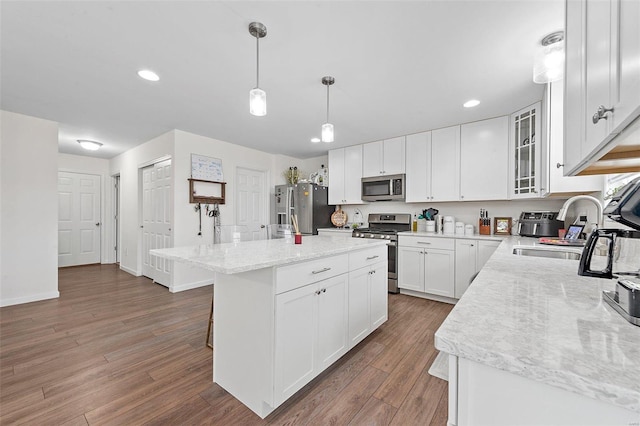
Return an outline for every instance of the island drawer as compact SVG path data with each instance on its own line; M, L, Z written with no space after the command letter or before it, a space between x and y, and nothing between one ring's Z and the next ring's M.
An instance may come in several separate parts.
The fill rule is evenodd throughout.
M276 295L288 291L316 282L342 274L347 273L349 269L349 259L348 254L343 254L332 256L276 268Z
M400 235L398 239L398 245L406 247L415 247L435 249L450 250L455 250L455 238L428 237L414 236L408 236Z
M388 249L386 245L378 245L374 247L352 252L349 253L349 270L351 271L383 261L387 261L387 251Z

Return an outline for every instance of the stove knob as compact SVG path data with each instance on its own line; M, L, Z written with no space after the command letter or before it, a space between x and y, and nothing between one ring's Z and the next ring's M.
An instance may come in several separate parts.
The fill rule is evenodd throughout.
M383 239L386 237L384 235L379 235L381 236L378 238Z
M390 236L388 235L384 237L387 239L390 239Z
M373 235L368 236L371 238L375 238L375 235L371 234Z

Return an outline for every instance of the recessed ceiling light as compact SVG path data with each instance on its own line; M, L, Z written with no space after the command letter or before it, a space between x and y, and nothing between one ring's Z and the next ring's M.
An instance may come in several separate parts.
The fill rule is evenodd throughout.
M472 99L474 100L470 100L464 103L463 105L465 108L469 108L474 107L480 104L480 101L478 100Z
M314 137L315 138L311 138L311 142L314 143L318 143L322 140L320 138Z
M142 78L149 81L159 81L159 76L154 72L150 70L140 70L139 72L138 70L138 75Z
M77 140L77 141L84 149L94 151L98 150L102 145L103 144L95 141L87 140Z

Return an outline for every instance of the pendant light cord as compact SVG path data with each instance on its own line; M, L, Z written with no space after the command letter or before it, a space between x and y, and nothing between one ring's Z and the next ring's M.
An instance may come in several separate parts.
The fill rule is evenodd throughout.
M329 85L327 85L327 114L326 112L327 117L326 122L329 123Z
M257 71L256 80L256 87L259 88L259 39L260 39L259 35L256 35L257 51L257 58L256 67Z

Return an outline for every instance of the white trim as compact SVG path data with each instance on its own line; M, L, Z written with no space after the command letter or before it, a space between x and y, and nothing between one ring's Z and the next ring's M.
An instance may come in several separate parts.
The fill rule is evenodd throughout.
M141 272L136 271L132 269L126 267L121 264L120 263L120 268L121 270L130 274L137 277L142 275Z
M138 169L141 169L155 164L166 160L170 160L172 159L172 155L167 154L167 155L159 157L155 159L151 160L138 164Z
M426 293L421 292L412 290L404 289L400 288L400 294L408 295L410 296L447 303L455 305L458 301L458 299Z
M213 279L207 279L209 280L205 280L199 281L183 284L177 286L169 287L169 291L172 293L175 293L192 289L206 286L211 285L215 284L214 283Z
M60 294L59 291L50 292L27 296L10 299L6 299L0 300L0 307L4 307L9 306L21 304L33 302L58 298L59 298Z

